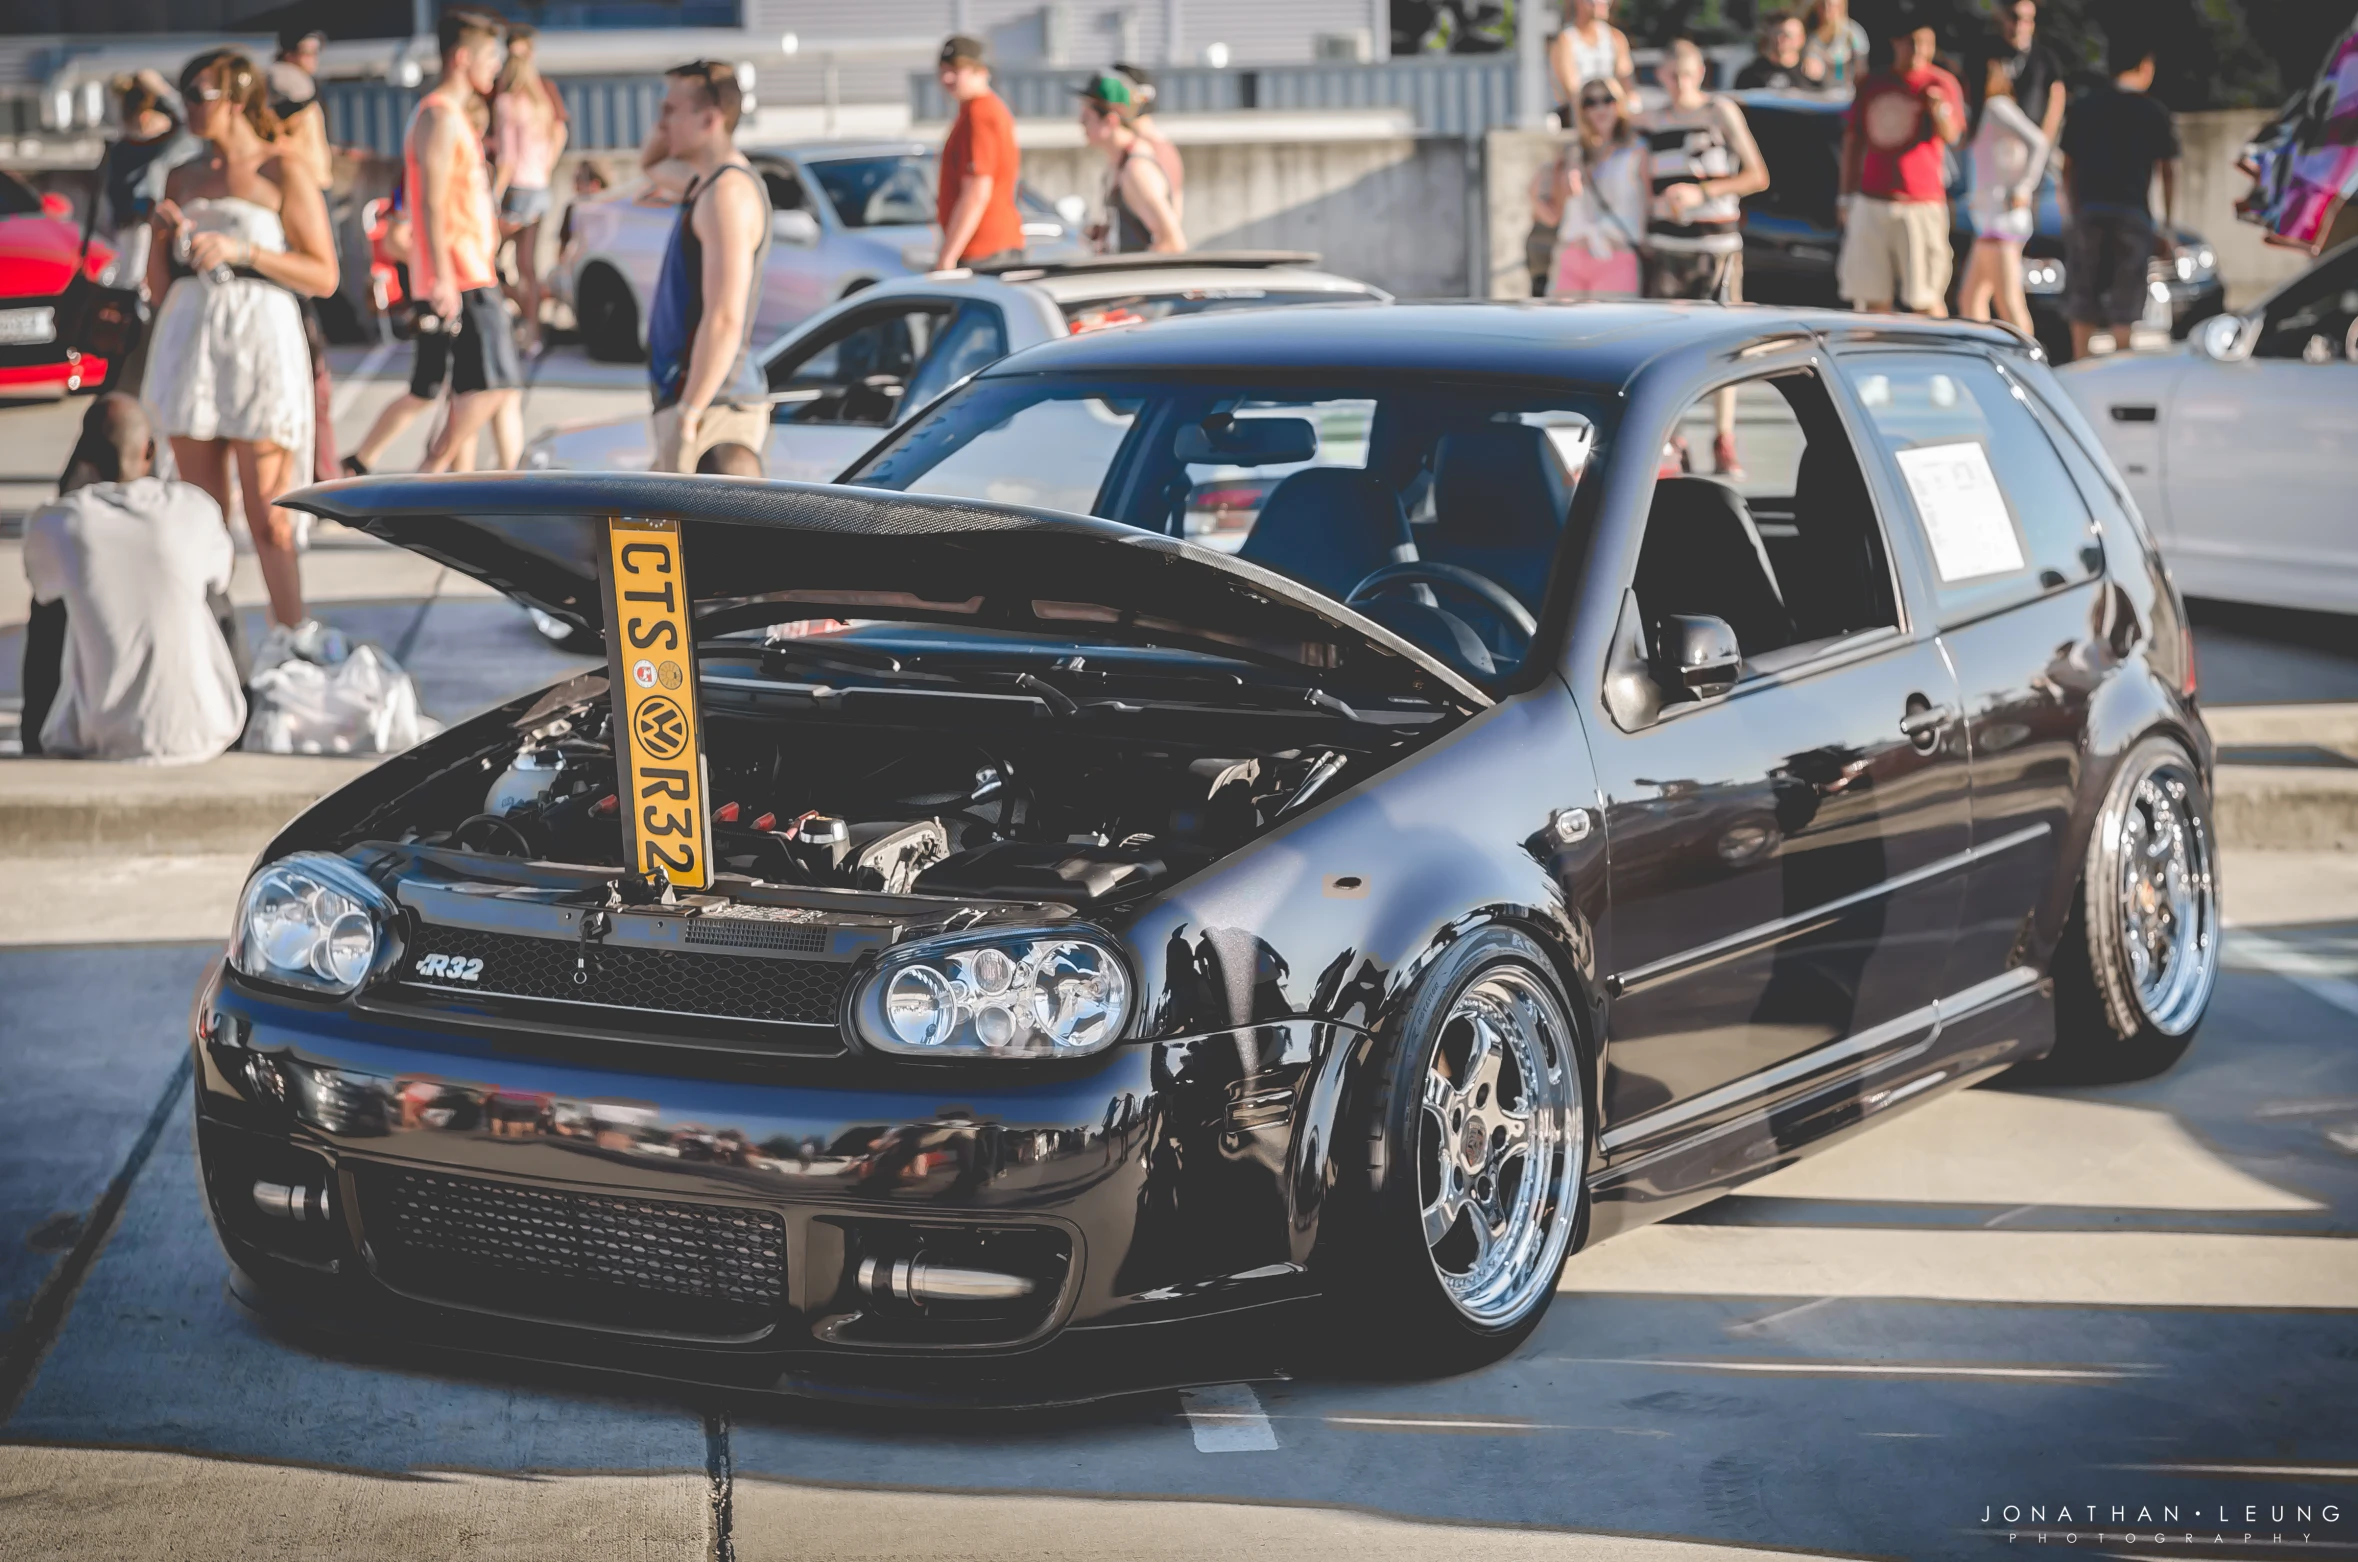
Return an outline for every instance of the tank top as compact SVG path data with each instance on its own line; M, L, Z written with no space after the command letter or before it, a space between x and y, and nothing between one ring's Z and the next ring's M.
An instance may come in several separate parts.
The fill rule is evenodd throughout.
M1144 220L1129 208L1123 196L1121 176L1131 163L1141 158L1159 170L1160 164L1149 144L1142 139L1136 142L1109 174L1105 198L1108 226L1108 253L1136 253L1151 250L1154 240L1152 230Z
M1648 146L1651 195L1657 200L1671 185L1729 178L1739 172L1740 163L1722 133L1714 110L1716 100L1690 110L1665 108L1647 117L1642 130ZM1684 221L1671 223L1656 207L1649 225L1648 247L1658 252L1724 254L1741 251L1741 201L1733 195L1718 195L1690 209Z
M749 343L760 299L772 225L767 188L754 170L742 163L724 163L711 178L693 182L684 195L658 277L648 325L649 371L655 406L659 411L680 401L704 311L702 244L691 221L698 200L724 176L735 171L751 180L762 207L737 351L714 399L723 403L759 400L766 392L766 383L752 359Z
M1576 87L1597 79L1615 79L1617 75L1617 55L1612 28L1600 26L1598 42L1590 43L1577 29L1567 28L1575 69Z
M425 211L423 183L417 159L423 117L430 105L449 108L456 127L448 171L449 210L437 214L450 255L456 286L462 293L496 285L492 261L497 231L489 196L489 182L481 143L468 116L449 103L438 90L421 98L404 137L404 201L406 209L421 219ZM416 229L411 264L413 297L429 298L436 284L433 250L424 225Z

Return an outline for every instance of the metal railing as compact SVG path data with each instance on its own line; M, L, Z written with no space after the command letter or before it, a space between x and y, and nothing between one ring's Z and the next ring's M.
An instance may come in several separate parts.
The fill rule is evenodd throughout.
M1486 129L1516 122L1516 58L1504 55L1232 68L1182 67L1156 71L1156 113L1173 115L1282 110L1400 109L1410 111L1419 134L1476 136ZM1068 118L1076 111L1076 92L1094 73L1089 69L1010 69L994 72L994 87L1018 118ZM931 73L910 76L911 114L921 122L951 118L950 102Z
M573 150L619 150L639 147L653 126L664 89L663 77L650 73L645 75L551 78L564 100L570 121L568 144ZM321 82L321 100L332 144L358 147L386 157L399 157L408 119L425 88L407 88L383 81L349 80Z
M1513 52L1471 56L1410 57L1380 62L1157 69L1157 114L1239 113L1258 110L1327 111L1386 109L1408 111L1418 135L1471 138L1519 123L1521 109L1517 59ZM1013 68L994 72L993 86L1018 118L1067 118L1076 112L1076 92L1095 72L1089 67ZM932 73L913 73L910 78L911 116L920 123L951 118L951 105ZM1728 82L1752 53L1747 46L1706 49L1716 80ZM1650 84L1664 51L1649 48L1633 51L1641 84Z

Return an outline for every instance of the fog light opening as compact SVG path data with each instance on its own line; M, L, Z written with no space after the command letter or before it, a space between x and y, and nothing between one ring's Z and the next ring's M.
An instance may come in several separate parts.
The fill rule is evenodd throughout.
M324 1185L290 1184L258 1179L253 1185L252 1194L256 1207L265 1215L300 1223L325 1223L329 1218L328 1192Z

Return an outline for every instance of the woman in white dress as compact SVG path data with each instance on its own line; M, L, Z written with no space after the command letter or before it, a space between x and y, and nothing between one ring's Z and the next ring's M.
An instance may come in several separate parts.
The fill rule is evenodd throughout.
M2034 333L2021 271L2025 245L2034 230L2035 202L2051 148L2040 126L2014 101L2011 78L2002 65L1991 62L1981 120L1970 149L1971 184L1968 209L1976 237L1960 291L1960 312L1963 318L1986 321L1995 316L2028 336Z
M314 431L313 373L297 295L327 297L337 286L338 269L324 197L316 182L281 160L264 75L236 49L215 49L192 59L180 77L190 130L208 143L202 152L173 171L155 211L149 267L149 293L162 300L152 331L144 394L170 438L181 476L208 491L227 515L233 466L277 631L294 637L305 623L292 514L272 502L309 475Z

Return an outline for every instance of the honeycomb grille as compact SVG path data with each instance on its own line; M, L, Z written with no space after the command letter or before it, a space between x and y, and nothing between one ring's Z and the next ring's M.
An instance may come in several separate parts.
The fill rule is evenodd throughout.
M378 1273L390 1286L419 1296L507 1313L657 1333L739 1337L760 1332L775 1321L782 1303L785 1271L783 1222L777 1214L761 1210L562 1192L393 1168L371 1168L362 1180L362 1215Z
M825 950L828 930L815 926L801 926L770 920L704 916L691 919L684 932L685 943L692 945L774 950L788 952L815 953Z
M594 1005L640 1011L813 1025L834 1026L849 967L834 963L582 944L571 941L430 925L422 927L398 971L398 985L412 989ZM451 960L468 961L468 978L450 976Z

